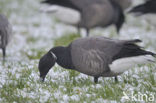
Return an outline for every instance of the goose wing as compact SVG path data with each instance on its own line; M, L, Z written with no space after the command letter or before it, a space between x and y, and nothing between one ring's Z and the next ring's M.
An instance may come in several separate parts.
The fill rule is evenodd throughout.
M110 64L114 55L121 49L121 46L118 46L118 43L114 43L117 41L114 41L111 39L100 37L87 37L89 38L84 38L78 39L73 42L72 42L71 46L71 50L72 60L75 67L79 72L94 76L97 76L102 75L103 72L105 72L109 71L109 65L107 64Z

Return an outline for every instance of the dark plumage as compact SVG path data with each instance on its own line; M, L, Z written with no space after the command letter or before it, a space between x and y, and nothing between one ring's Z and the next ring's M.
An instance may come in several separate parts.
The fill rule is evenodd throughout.
M78 20L72 24L71 22L70 24L75 26L79 28L85 28L87 32L87 36L89 35L89 31L91 28L98 27L106 27L112 24L114 24L116 26L117 30L118 33L123 24L125 19L122 8L116 0L46 0L41 3L44 3L52 5L57 5L63 7L69 8L74 10L81 14L80 15L80 20ZM64 16L60 14L59 16ZM54 11L57 12L57 11L58 10ZM69 24L68 22L67 24Z
M3 60L5 60L6 52L6 47L9 41L10 41L10 37L12 33L11 25L9 24L8 20L4 15L0 14L0 48L2 49L3 55Z
M153 57L155 54L151 52L143 50L138 45L134 44L142 41L138 40L139 39L133 40L116 40L103 37L85 37L87 38L82 38L75 40L66 47L59 46L51 49L40 59L39 64L40 78L41 76L42 81L44 81L45 77L50 69L54 66L55 62L63 68L75 70L80 72L94 77L94 82L98 82L98 78L102 76L103 77L115 77L115 80L117 80L117 75L121 74L132 66L138 64L143 64L149 62L154 61L155 58Z
M136 13L140 15L152 13L156 13L156 0L147 0L145 3L141 4L138 5L132 8L129 12L132 13Z

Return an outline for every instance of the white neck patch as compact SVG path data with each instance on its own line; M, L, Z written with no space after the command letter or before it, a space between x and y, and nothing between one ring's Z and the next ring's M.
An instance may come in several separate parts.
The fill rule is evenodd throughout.
M50 52L55 59L56 61L57 59L57 58L55 54L51 51L52 52Z

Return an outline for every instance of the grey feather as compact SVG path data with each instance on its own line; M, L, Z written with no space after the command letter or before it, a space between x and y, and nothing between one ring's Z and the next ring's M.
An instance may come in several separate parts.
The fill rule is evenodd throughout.
M83 39L83 38L75 40L76 41L72 42L72 50L71 48L72 59L73 63L78 71L89 75L96 76L100 76L104 74L102 73L106 73L110 71L109 66L108 66L112 61L113 56L115 55L121 50L122 46L126 41L123 41L115 40L103 37L91 37Z
M92 28L98 26L105 27L113 23L114 19L116 19L117 18L114 12L115 12L115 11L109 1L105 0L102 1L104 2L99 3L95 3L91 5L87 5L89 6L85 8L83 7L81 20L79 24L81 26L79 27Z
M12 29L10 24L7 18L5 18L7 17L2 14L0 14L0 48L2 48L3 52L3 57L5 57L5 51L6 47L9 42L11 38L12 33Z
M64 0L56 1L59 3L51 3L55 1L56 2L55 0L46 0L42 2L44 3L48 3L52 5L58 5L73 9L74 9L80 12L81 15L80 20L80 21L73 25L79 28L85 28L87 31L87 36L89 35L89 31L91 28L98 27L106 27L113 24L116 26L117 30L118 33L122 26L122 25L124 22L124 15L120 5L118 4L121 4L115 1L117 0Z
M125 10L131 6L132 4L132 0L116 0L122 8L124 10Z
M93 28L97 26L105 27L109 25L114 23L114 21L116 21L118 14L114 13L117 12L113 7L109 0L70 0L76 7L77 8L80 10L82 16L81 19L80 23L78 24L80 27L89 28L87 29Z
M74 65L76 70L82 73L83 73L96 77L102 76L106 77L120 75L110 71L109 64L112 64L113 61L117 59L128 57L130 57L142 55L154 55L150 52L142 50L138 45L134 44L142 41L138 39L130 40L117 40L104 37L89 37L87 38L80 38L72 42L71 47L71 52L73 65Z

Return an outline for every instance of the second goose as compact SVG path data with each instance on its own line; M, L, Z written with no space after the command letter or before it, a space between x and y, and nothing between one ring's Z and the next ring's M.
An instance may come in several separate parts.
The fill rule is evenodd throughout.
M51 6L45 9L42 9L42 11L51 12L61 21L65 22L64 23L76 26L78 29L83 28L85 28L87 32L87 36L89 35L89 31L91 28L98 27L106 27L112 24L114 24L116 27L118 33L119 31L122 26L124 22L124 15L121 7L116 0L46 0L42 2L42 3L50 5ZM71 12L72 10L72 13L68 13ZM70 14L72 15L69 15Z

